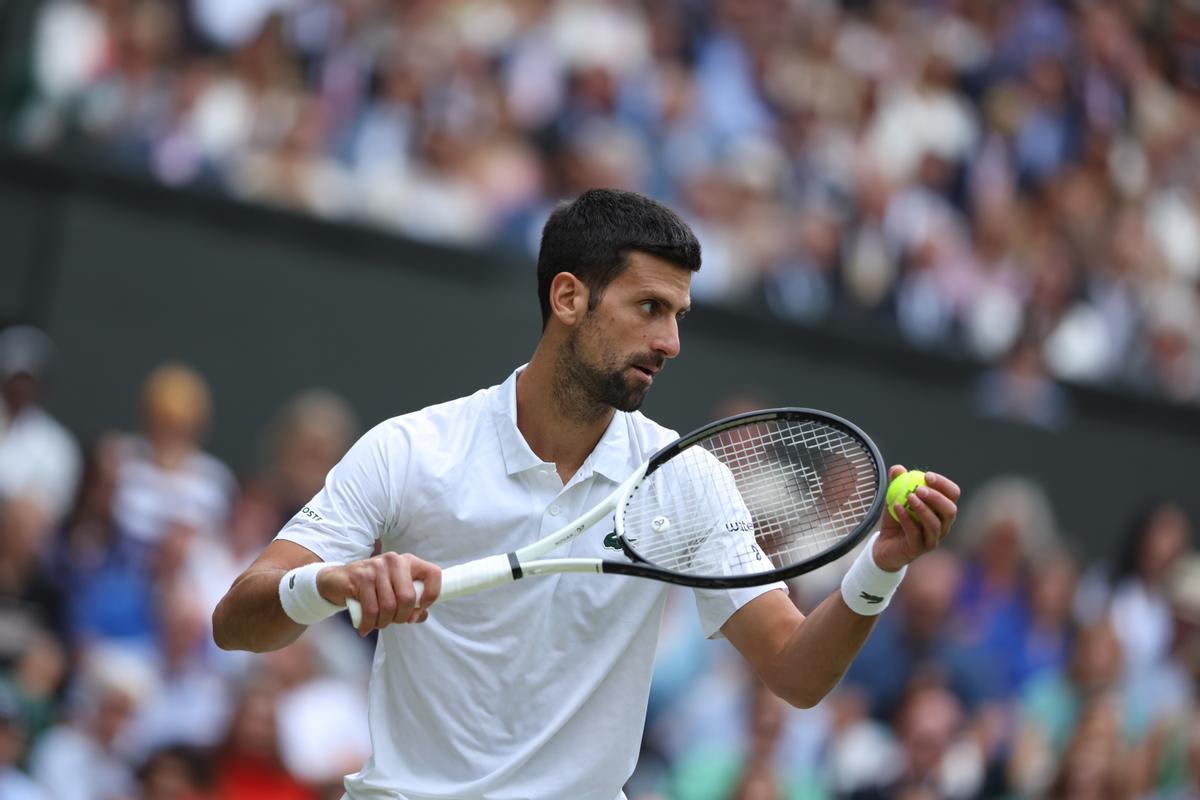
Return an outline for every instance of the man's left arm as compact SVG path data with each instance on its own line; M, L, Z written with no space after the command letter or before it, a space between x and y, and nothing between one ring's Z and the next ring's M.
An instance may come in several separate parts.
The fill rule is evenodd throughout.
M860 614L849 607L837 589L810 614L805 617L781 591L768 591L743 606L726 621L721 630L773 692L796 707L809 708L816 704L838 683L873 629L877 617ZM911 517L901 506L897 508L898 521L885 513L870 555L879 569L894 573L924 553L936 548L955 521L960 490L954 482L938 473L926 472L926 484L909 497L908 504L916 518ZM889 469L889 480L905 471L900 465Z

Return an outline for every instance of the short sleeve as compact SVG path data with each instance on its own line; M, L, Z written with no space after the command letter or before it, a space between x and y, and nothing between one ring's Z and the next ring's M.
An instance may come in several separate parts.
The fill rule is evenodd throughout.
M704 570L707 574L734 575L770 571L774 566L756 542L752 519L730 470L712 458L707 466L711 489L695 500L713 522L712 528L693 557L702 560L711 566ZM706 638L721 638L720 628L741 607L765 592L778 589L788 592L787 585L779 581L762 585L730 590L694 590L701 625Z
M702 447L695 447L684 451L649 475L625 508L624 529L630 543L648 560L664 568L698 576L737 576L773 570L774 564L756 543L754 521L733 475L725 464ZM694 590L704 635L710 638L719 636L720 629L733 613L762 593L786 586L778 581L761 586L730 590Z
M376 541L400 519L400 502L408 476L411 448L402 427L390 420L377 426L360 438L329 473L322 490L283 527L275 539L291 541L312 551L324 561L348 562L370 557Z
M788 592L788 586L781 581L763 585L737 589L725 590L695 589L694 594L701 627L706 637L712 639L723 638L720 629L737 610L759 596L767 592L779 589Z

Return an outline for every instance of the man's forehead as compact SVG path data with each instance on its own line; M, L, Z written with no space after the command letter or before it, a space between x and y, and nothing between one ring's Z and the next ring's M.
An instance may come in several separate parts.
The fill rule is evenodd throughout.
M638 252L630 252L626 258L626 268L614 282L632 289L654 290L673 295L682 303L686 304L690 301L689 295L692 276L692 271L665 260L649 254Z

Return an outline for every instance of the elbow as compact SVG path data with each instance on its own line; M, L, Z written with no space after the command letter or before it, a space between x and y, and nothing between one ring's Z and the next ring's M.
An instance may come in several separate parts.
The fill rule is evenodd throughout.
M764 680L769 689L781 699L793 707L804 710L810 709L818 705L837 685L837 679L831 680L818 680L810 676L797 681L794 675L790 675L786 679Z
M212 633L214 643L222 650L229 651L238 649L235 643L230 636L223 611L226 601L224 597L214 610L212 616Z
M795 690L779 695L783 700L795 708L805 710L813 708L822 701L828 692L817 692L810 690Z

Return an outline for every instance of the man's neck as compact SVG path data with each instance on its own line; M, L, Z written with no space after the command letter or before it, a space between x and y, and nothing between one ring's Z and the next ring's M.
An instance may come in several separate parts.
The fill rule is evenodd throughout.
M615 413L611 407L583 408L570 396L569 387L559 386L560 373L555 367L553 353L540 346L518 378L516 388L517 427L534 453L544 461L554 463L564 484L568 482L602 438Z

